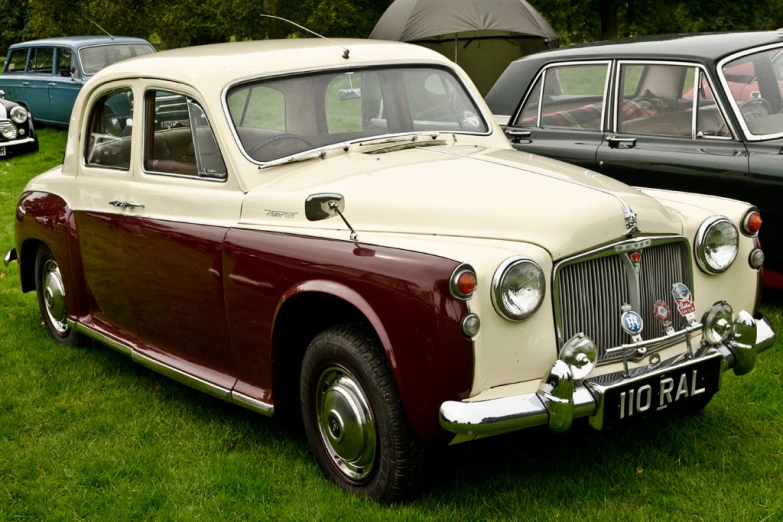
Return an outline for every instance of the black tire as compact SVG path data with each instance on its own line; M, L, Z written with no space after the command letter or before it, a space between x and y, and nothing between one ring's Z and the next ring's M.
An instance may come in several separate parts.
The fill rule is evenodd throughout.
M302 366L300 384L300 399L304 426L311 449L324 474L349 492L385 503L395 502L411 496L419 491L426 467L426 449L411 427L402 405L385 353L372 329L361 323L350 323L330 327L315 337L307 349ZM339 448L346 454L352 451L349 441L347 450L340 443L344 435L346 440L357 433L345 409L340 410L337 398L330 402L330 397L345 396L333 391L338 387L344 395L351 380L357 385L369 409L374 429L362 429L365 451L360 453L365 460L357 459L350 463L336 454ZM336 422L331 413L322 415L323 423L319 422L318 410L325 411L329 409L321 403L331 404L333 410L346 415L347 422ZM374 460L365 466L371 439L374 430ZM356 405L361 403L358 396L354 394ZM338 449L331 445L334 439ZM332 384L326 384L334 377ZM335 432L341 440L336 439Z
M36 252L35 269L35 279L39 308L45 324L49 333L56 342L63 345L77 345L82 339L82 335L69 327L66 321L66 311L64 301L65 292L58 266L53 254L47 246L41 245ZM56 268L59 279L59 284L63 291L62 313L59 312L59 307L55 308L53 313L51 308L47 303L46 272L52 272L52 268ZM51 285L49 285L50 299L51 299Z

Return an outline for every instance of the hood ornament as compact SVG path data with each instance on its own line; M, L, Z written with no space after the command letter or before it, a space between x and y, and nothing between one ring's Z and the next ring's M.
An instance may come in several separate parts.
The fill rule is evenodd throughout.
M626 229L625 233L629 238L635 234L639 233L638 224L637 214L628 206L624 208L624 212Z

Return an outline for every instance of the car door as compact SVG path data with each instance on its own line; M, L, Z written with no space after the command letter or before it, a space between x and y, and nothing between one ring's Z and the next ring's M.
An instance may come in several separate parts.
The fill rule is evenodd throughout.
M49 93L49 89L53 85L54 73L54 47L35 47L31 49L27 73L27 101L36 121L52 122L52 114Z
M82 322L98 330L122 338L133 334L135 326L128 295L134 288L133 281L127 277L124 245L120 229L123 218L134 210L125 203L131 201L134 159L131 153L134 146L133 126L118 130L107 126L106 107L114 97L133 96L132 86L127 83L114 83L92 95L87 104L89 116L85 118L81 135L82 164L78 176L78 190L73 195L71 206L78 234L77 240L86 284L84 301L81 305L87 317Z
M191 90L184 85L157 82L146 87L142 104L136 104L134 117L143 131L142 158L135 171L134 202L140 204L122 223L127 268L126 277L133 281L134 288L129 297L141 343L139 353L204 381L228 391L235 381L236 369L228 332L223 291L223 241L230 227L238 222L243 196L235 178L229 174L205 113ZM139 105L143 106L144 120L140 119ZM170 114L175 109L182 111L180 115Z
M0 87L3 91L6 99L30 106L26 100L28 82L25 76L25 73L30 49L25 47L12 49L8 55L3 69L3 73L0 77Z
M511 118L506 133L514 147L519 150L539 154L590 168L594 167L596 151L601 142L610 73L610 60L551 64L542 70L528 92L516 115Z
M55 73L49 85L49 95L51 107L51 118L54 123L68 125L73 106L82 84L75 62L72 49L67 47L57 47L55 58L56 62Z
M743 199L747 199L749 194L748 167L748 153L726 117L722 103L713 97L714 85L701 67L695 64L658 62L622 61L618 63L618 73L614 87L612 128L598 148L596 170L634 186L671 189Z

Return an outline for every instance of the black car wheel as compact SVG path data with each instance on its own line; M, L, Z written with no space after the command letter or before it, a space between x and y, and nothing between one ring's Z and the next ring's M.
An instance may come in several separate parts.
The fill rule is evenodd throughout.
M61 272L58 264L49 248L44 245L37 250L35 264L35 276L36 288L39 306L45 324L52 337L60 344L69 345L77 344L81 340L81 335L70 327L67 322L66 294Z
M411 428L398 394L393 376L382 347L371 329L361 324L352 323L331 327L314 338L307 349L302 366L300 385L300 399L304 425L311 449L324 474L350 492L386 503L402 499L418 491L424 468L425 448Z

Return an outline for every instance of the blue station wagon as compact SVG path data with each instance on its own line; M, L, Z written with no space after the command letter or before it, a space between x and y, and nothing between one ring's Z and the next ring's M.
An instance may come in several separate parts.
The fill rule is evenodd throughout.
M0 88L4 91L6 99L14 101L27 108L35 122L67 126L75 99L83 84L93 75L105 67L122 60L155 52L154 48L145 40L139 38L99 36L77 36L30 41L11 45L0 79ZM128 107L118 108L117 118L127 116Z

